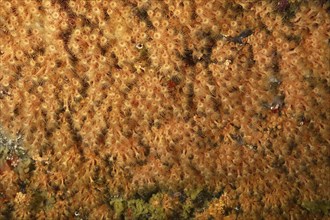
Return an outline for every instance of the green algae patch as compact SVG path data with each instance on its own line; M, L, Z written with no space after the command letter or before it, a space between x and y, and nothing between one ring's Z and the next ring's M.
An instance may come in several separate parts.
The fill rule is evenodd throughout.
M153 219L157 220L166 219L166 216L163 208L160 206L150 204L141 199L136 199L126 200L119 198L118 198L116 199L111 200L109 204L112 206L115 212L115 216L118 220L119 219L124 216L130 219Z
M116 217L119 218L121 217L119 216L122 216L126 207L125 201L122 199L115 199L111 201L110 200L110 205L113 206L115 213Z
M32 194L32 198L29 205L31 210L33 210L33 213L37 213L41 211L42 210L48 210L52 209L56 201L55 197L51 195L44 191L37 190Z
M135 199L137 200L129 200L128 203L128 208L132 214L135 218L133 219L141 217L146 216L149 214L149 205L144 202L144 201L140 199Z
M190 200L195 200L198 196L203 190L203 189L202 187L198 187L198 188L192 190L185 193L192 199Z
M330 214L330 201L304 201L306 202L302 202L301 206L308 211L312 213L317 213L321 214L326 215Z
M185 202L182 207L182 212L181 217L184 219L189 219L191 217L194 210L194 206L192 202L190 201L192 200L189 200Z
M148 203L146 203L142 200L140 199L136 199L134 200L129 200L128 203L128 209L126 214L127 214L131 215L132 219L161 219L166 219L166 216L164 211L162 207L160 206L155 206Z

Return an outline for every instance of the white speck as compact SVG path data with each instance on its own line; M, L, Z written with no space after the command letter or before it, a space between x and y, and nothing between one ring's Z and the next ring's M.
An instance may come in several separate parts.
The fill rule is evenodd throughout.
M140 50L143 49L143 44L142 43L138 43L137 45L136 43L136 48Z
M225 65L228 66L229 66L229 63L230 65L232 61L228 59L226 60L225 61Z

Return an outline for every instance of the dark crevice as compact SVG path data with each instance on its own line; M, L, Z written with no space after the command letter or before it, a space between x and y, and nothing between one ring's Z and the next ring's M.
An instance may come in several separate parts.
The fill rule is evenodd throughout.
M146 23L146 26L150 29L154 29L154 27L150 19L148 14L147 13L147 9L145 8L137 8L137 6L133 6L135 13L138 18Z
M243 31L238 35L233 37L229 37L226 39L230 42L232 42L240 44L244 44L243 39L248 37L249 36L253 34L253 31L251 29L247 29Z
M157 187L152 187L150 188L144 187L144 189L140 190L135 194L134 198L138 199L142 199L145 202L149 202L150 198L155 194L159 193L160 192L160 188L156 186Z
M72 138L75 142L77 144L77 148L78 148L80 154L83 154L83 149L81 148L82 142L82 137L79 132L79 130L74 127L73 121L71 113L66 113L65 116L69 126L70 132L72 136Z
M179 55L180 58L189 66L195 66L195 65L197 62L194 58L192 54L193 54L193 51L188 49L185 49L184 53L183 55Z
M193 201L194 204L196 208L202 208L206 202L211 200L213 198L213 194L205 189L203 189L196 197Z

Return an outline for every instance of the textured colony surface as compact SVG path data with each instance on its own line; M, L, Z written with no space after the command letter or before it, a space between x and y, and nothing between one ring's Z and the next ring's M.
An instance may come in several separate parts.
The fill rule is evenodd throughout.
M252 0L120 0L112 1L90 0L0 0L0 219L223 219L322 219L330 216L329 149L330 124L329 39L330 27L329 2L320 0L311 1L297 0L260 1Z

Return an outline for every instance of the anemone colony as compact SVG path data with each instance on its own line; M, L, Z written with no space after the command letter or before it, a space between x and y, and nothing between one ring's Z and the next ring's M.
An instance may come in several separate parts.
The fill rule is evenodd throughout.
M300 219L329 217L330 210L329 173L329 112L330 76L329 38L330 28L329 1L282 0L278 1L234 0L118 0L112 1L90 0L0 0L0 219L198 219Z

